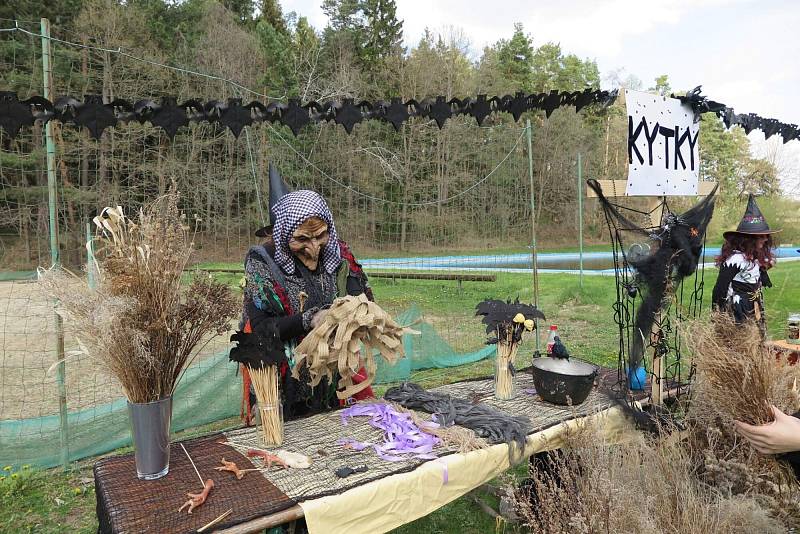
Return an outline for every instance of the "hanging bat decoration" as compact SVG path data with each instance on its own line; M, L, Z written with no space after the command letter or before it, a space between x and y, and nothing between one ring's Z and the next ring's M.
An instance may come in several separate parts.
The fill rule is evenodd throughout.
M0 127L12 138L16 137L23 126L30 126L34 124L35 119L28 102L20 102L18 98L17 93L9 91L0 91Z
M192 98L179 104L174 96L164 96L159 103L152 99L141 99L132 104L122 98L106 104L100 95L86 95L83 102L71 96L62 96L51 102L37 95L21 102L13 91L0 91L0 128L11 137L15 137L23 127L30 127L36 121L56 120L87 128L93 138L98 139L107 128L130 122L149 123L160 128L173 140L179 129L194 121L216 122L225 127L237 138L246 127L259 122L279 123L288 127L296 137L309 124L330 121L342 126L349 135L357 124L369 119L390 123L398 132L404 123L414 117L422 117L434 120L440 129L455 115L470 115L481 125L493 112L509 113L516 122L528 111L544 111L547 118L559 107L574 107L576 113L589 106L608 107L615 102L618 92L588 88L581 91L554 91L530 94L520 92L510 95L488 97L483 95L461 99L438 96L418 102L412 99L404 102L396 97L386 100L356 102L351 98L323 103L312 101L302 104L299 99L267 103L256 101L245 104L238 97L204 102ZM785 142L800 138L800 130L797 125L783 123L774 119L765 119L753 114L736 114L731 107L705 98L698 87L677 98L693 107L696 117L709 112L720 116L728 128L739 124L747 133L760 128L767 138L779 134Z
M677 214L665 209L659 226L652 228L641 227L628 219L603 195L602 189L596 180L590 180L586 183L595 191L608 219L615 221L615 226L637 240L644 239L649 240L649 247L630 247L637 253L625 257L626 262L635 270L634 281L625 288L628 295L632 298L638 294L643 297L636 313L633 340L628 363L629 369L637 369L642 361L646 344L650 340L652 328L656 318L682 280L695 272L701 257L706 230L713 214L716 188L697 204L682 214Z
M795 124L787 124L771 118L763 118L755 114L736 114L732 108L718 102L710 100L701 94L702 86L698 86L683 95L671 95L671 97L679 99L683 104L691 105L695 115L695 123L699 120L700 115L708 112L713 113L720 117L728 128L738 125L748 134L755 129L761 129L767 139L773 135L780 134L784 143L797 139L800 140L800 128Z

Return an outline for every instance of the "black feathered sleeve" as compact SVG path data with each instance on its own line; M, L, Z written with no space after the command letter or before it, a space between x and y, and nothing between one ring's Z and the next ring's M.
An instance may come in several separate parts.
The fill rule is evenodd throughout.
M763 287L772 287L772 284L770 278L766 269L762 268L760 270L760 280Z
M727 297L728 289L735 276L739 273L739 269L737 266L729 265L730 266L722 265L720 269L718 277L712 293L712 308L716 309L724 307Z
M258 309L251 301L248 305L248 315L250 319L251 328L255 332L262 328L266 328L267 324L271 323L275 324L280 339L285 342L302 336L306 334L303 324L303 314L297 314L278 316L270 312L270 310L265 311Z

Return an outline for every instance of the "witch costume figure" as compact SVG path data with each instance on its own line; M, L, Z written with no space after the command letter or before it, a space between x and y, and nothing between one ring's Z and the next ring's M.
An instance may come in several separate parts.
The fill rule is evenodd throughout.
M327 410L341 405L336 393L337 376L331 384L325 379L314 388L310 387L307 367L300 370L300 381L292 378L293 350L306 334L321 322L336 297L365 293L371 301L372 293L365 274L345 243L338 239L333 217L324 199L316 192L309 190L290 192L274 167L270 164L270 226L259 229L255 235L266 238L271 233L272 239L250 249L245 257L245 280L243 314L237 339L246 340L243 334L254 334L257 339L265 339L275 331L285 350L285 356L279 364L281 398L286 420ZM252 422L251 412L254 401L246 368L242 365L243 375L242 417L247 426ZM370 387L356 395L358 400L374 396ZM363 368L359 374L366 378L366 372Z
M725 239L721 252L716 261L720 271L712 296L712 304L715 309L731 314L737 324L749 320L755 320L762 332L766 336L766 321L762 291L762 287L772 287L767 271L776 263L772 252L773 244L771 235L781 230L771 230L752 193L748 200L746 211L736 230L723 233Z

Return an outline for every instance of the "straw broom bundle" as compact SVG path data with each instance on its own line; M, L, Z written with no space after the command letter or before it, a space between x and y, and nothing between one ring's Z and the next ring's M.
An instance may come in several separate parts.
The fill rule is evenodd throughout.
M266 445L281 445L283 441L283 417L279 386L279 377L278 365L285 360L284 346L274 322L264 321L252 330L249 322L243 331L239 331L231 336L231 341L236 341L237 345L231 349L229 356L231 360L244 365L249 374L258 403L263 440Z
M277 446L282 444L284 434L282 408L280 398L277 365L266 365L260 368L248 367L251 379L258 402L263 441L265 445Z
M299 379L301 366L308 365L312 386L317 386L324 376L331 382L335 373L339 375L337 396L341 399L348 398L371 385L377 369L373 354L376 349L386 361L393 365L403 355L402 334L418 332L400 326L381 308L362 294L357 296L347 296L335 300L324 319L295 349L295 364L292 377ZM367 373L367 378L355 385L352 377L360 370L362 357ZM366 352L361 355L360 348L363 343Z
M513 341L512 337L507 331L502 334L498 336L496 369L495 380L495 394L498 399L507 400L513 398L514 394L514 389L513 372L515 359L519 347L519 343ZM503 327L499 330L505 329L506 331L511 329Z

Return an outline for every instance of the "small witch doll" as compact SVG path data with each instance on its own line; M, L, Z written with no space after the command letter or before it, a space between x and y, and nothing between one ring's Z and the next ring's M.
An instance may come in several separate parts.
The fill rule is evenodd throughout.
M723 233L724 242L716 263L720 270L712 295L712 305L714 309L730 314L738 324L752 319L757 322L764 338L766 335L766 319L762 291L762 287L772 287L767 271L776 263L772 250L773 245L771 235L780 231L770 229L753 196L750 195L745 213L736 230Z
M275 326L267 324L253 332L239 331L231 336L231 341L237 342L237 346L231 348L229 359L243 365L248 371L257 401L263 441L265 446L280 446L283 441L283 412L279 384L279 367L286 359L284 345Z
M497 350L495 376L495 398L502 400L514 399L516 392L514 381L516 371L514 364L523 333L535 329L536 324L534 319L539 318L544 320L545 316L535 306L522 304L518 300L514 302L497 300L485 300L477 305L476 315L483 315L483 323L487 325L486 332L495 336L487 340L487 344L497 344Z

